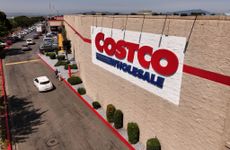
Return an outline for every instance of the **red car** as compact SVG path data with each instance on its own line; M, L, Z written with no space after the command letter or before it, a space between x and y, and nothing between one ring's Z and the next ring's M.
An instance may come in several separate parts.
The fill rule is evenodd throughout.
M8 44L6 45L12 45L13 41L12 43L12 40L7 40L4 42Z

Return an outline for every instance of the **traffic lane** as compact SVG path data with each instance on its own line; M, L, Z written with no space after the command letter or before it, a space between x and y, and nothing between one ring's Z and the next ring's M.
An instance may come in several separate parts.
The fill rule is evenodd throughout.
M124 150L128 149L112 132L109 128L105 126L99 118L83 103L81 99L74 94L64 83L58 81L55 76L44 63L40 61L40 62L27 63L18 65L5 66L6 70L6 79L8 87L8 92L10 104L10 108L13 120L12 121L12 138L16 143L18 150L28 150L39 149L43 150L51 148L46 144L48 140L54 138L59 142L51 149L60 150L60 149L67 150L110 150ZM32 79L41 75L47 75L54 84L56 89L52 91L43 93L39 93L33 85Z
M38 58L37 55L33 55L37 53L38 53L40 44L42 40L42 36L41 35L39 39L34 39L35 43L34 45L30 45L30 46L32 49L31 51L27 51L23 52L24 51L20 50L23 44L26 44L26 41L24 41L28 38L32 38L32 37L35 32L32 32L25 36L23 41L20 41L13 44L9 50L7 50L6 55L6 60L5 58L6 63L16 61L23 61L32 59L36 59Z

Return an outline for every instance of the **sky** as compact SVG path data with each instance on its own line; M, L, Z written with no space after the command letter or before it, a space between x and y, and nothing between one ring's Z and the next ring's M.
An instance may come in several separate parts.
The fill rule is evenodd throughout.
M151 10L157 12L166 12L186 10L197 9L202 9L207 11L220 13L225 12L230 12L230 0L0 0L0 10L6 12L11 12L34 13L55 13L59 12L60 14L65 13L81 12L92 11L99 11L122 12L134 12L140 10Z

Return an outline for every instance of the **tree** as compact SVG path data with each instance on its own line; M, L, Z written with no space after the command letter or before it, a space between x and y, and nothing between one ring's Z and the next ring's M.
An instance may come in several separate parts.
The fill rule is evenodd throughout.
M16 22L17 26L24 27L29 27L32 23L31 19L29 17L25 16L17 16L19 17L15 17L14 20Z
M5 26L1 23L0 24L0 37L4 36L9 33L9 32Z
M40 21L44 21L45 19L45 18L41 16L36 16L38 17L32 17L30 18L33 24Z
M12 26L9 20L7 18L5 21L5 25L9 32L12 28Z
M12 26L10 22L6 17L5 13L0 11L0 36L4 36L9 33L9 32L12 28Z
M43 19L45 18L41 16L35 17L20 16L16 17L12 20L11 21L12 25L16 28L17 27L28 27L36 23L37 22L45 20Z
M71 50L71 41L69 40L64 40L63 43L63 48L68 51Z
M207 15L203 12L192 12L191 14L192 16L196 16Z
M7 19L6 18L6 14L4 12L0 11L0 21L3 20Z
M44 17L40 16L36 17L32 17L30 18L26 16L20 16L16 17L13 19L8 20L5 13L1 11L0 12L0 37L7 35L12 29L12 28L23 27L28 27L32 25L37 22L45 20L44 19Z
M180 16L188 16L188 14L186 13L181 13Z
M64 50L65 50L67 59L68 59L68 55L67 54L71 53L71 41L69 40L63 40L63 42L62 42Z
M172 14L178 16L180 14L175 12Z
M65 26L62 26L62 28L60 28L59 33L62 33L63 39L66 40L67 40Z
M17 28L18 26L14 19L9 19L10 23L12 26L12 28Z

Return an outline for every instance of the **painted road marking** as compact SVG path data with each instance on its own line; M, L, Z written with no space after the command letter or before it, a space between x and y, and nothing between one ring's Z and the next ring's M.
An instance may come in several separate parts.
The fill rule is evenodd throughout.
M39 59L33 59L35 60L22 61L17 62L7 63L5 64L6 66L15 65L27 63L36 62L41 60Z

